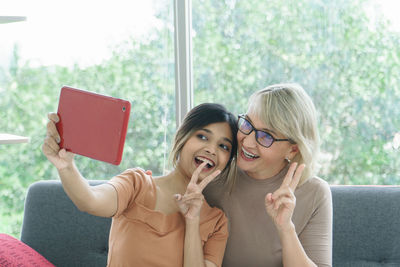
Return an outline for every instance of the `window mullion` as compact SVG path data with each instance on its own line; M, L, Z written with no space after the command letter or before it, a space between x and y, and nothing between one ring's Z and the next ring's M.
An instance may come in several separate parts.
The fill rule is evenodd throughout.
M192 41L191 37L192 19L192 9L191 0L174 0L174 25L175 29L174 33L175 67L175 91L176 93L175 97L176 105L176 125L179 126L185 115L193 106L193 92L192 69L192 47L191 43Z

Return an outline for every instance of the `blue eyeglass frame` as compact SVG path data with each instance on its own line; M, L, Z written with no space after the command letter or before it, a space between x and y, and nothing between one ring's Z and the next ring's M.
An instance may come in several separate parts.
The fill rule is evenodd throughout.
M238 115L238 128L240 132L246 135L252 134L250 133L254 131L255 131L255 136L256 142L262 146L267 148L271 147L274 142L285 141L287 141L291 143L295 143L290 139L278 139L273 137L269 132L261 130L255 128L251 122L247 119L245 114L242 114ZM267 136L269 136L272 141L271 142L268 146L263 144L258 140L259 136L259 133L263 133ZM251 126L251 130L247 133L241 130L240 124L241 119L243 120Z

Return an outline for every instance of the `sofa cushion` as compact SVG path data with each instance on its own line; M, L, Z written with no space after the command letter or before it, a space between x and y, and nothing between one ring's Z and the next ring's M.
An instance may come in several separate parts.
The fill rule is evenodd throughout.
M400 187L392 186L331 186L333 202L333 267L385 267L400 266ZM24 217L21 236L21 240L40 253L50 261L57 266L106 266L108 246L108 238L111 219L92 216L77 210L73 204L65 194L60 181L40 181L30 186L26 199ZM104 181L90 181L92 185L106 182Z
M6 234L0 234L0 266L17 266L32 267L36 266L47 267L55 267L49 261L33 249L19 240L13 237Z
M55 265L59 267L65 266L69 267L74 266L106 266L107 262L108 246L108 239L111 222L111 218L104 218L93 216L78 210L65 193L59 180L48 180L34 183L29 187L26 198L23 222L21 234L21 240L44 256ZM103 183L106 181L89 181L93 185Z
M333 266L342 267L369 267L400 266L400 187L392 186L331 186L333 201Z

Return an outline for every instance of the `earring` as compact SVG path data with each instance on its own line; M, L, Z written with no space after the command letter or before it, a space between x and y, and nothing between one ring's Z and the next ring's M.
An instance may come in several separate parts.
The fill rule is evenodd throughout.
M291 160L287 157L285 159L290 165Z

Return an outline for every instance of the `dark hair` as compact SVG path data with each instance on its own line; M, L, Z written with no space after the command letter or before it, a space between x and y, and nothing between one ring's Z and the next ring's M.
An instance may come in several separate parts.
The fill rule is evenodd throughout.
M190 110L186 115L181 125L175 134L174 143L171 153L172 165L176 168L180 153L184 145L194 132L210 124L224 122L228 123L233 137L230 158L226 166L220 175L221 176L227 177L233 164L233 169L236 169L237 143L236 135L238 130L236 117L226 109L223 105L212 103L203 103Z

